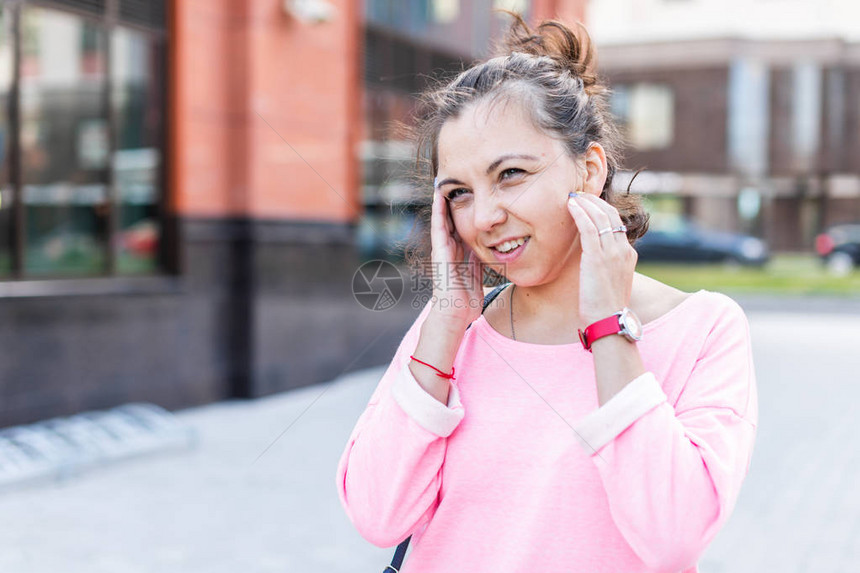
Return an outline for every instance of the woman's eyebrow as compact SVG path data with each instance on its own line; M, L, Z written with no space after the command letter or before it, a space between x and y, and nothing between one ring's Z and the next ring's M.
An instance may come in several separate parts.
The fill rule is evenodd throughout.
M498 158L489 165L486 172L489 175L500 165L507 160L514 159L539 160L538 157L526 154L507 154ZM435 186L438 188L448 184L466 185L458 179L452 178L446 178L437 182Z
M436 183L434 187L439 188L447 184L450 184L465 185L464 183L454 178L447 178L443 180Z
M489 175L502 163L507 160L512 159L517 159L538 160L538 158L534 156L526 154L507 154L498 158L493 162L489 165L486 171L487 175Z

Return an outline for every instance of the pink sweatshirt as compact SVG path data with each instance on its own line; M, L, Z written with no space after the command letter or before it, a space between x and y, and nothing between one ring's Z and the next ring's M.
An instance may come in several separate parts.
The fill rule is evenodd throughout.
M698 558L730 515L749 466L757 422L757 401L748 325L741 308L727 296L701 290L644 327L644 339L638 343L647 371L599 408L592 355L579 344L545 345L514 341L496 332L482 316L467 330L455 361L456 375L446 407L421 389L408 367L428 305L410 328L354 429L340 461L337 478L340 499L354 525L367 540L379 546L392 546L413 535L402 573L481 571L695 572Z

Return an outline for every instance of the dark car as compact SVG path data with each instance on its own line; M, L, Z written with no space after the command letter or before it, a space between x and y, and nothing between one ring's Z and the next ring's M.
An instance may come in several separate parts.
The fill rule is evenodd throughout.
M851 223L838 225L829 228L816 237L815 245L817 253L821 256L828 269L835 274L843 275L849 273L856 267L860 266L860 223Z
M769 259L769 250L765 242L755 237L736 233L708 230L702 228L685 218L677 217L665 222L653 217L651 229L634 245L639 255L639 261L650 262L715 263L722 262L753 266L763 266Z

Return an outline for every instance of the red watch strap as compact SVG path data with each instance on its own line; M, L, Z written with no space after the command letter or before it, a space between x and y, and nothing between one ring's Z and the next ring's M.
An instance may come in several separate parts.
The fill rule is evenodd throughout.
M586 327L585 330L578 330L580 339L585 349L590 351L593 342L603 337L621 332L622 328L619 322L619 314L613 314L613 315L593 323Z

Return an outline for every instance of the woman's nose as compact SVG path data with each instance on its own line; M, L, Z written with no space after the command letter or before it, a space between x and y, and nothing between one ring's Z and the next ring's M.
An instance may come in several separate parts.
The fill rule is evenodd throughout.
M494 189L483 193L479 192L475 193L473 214L474 218L474 224L477 230L484 231L489 231L496 225L504 221L506 214L504 207L498 199Z

